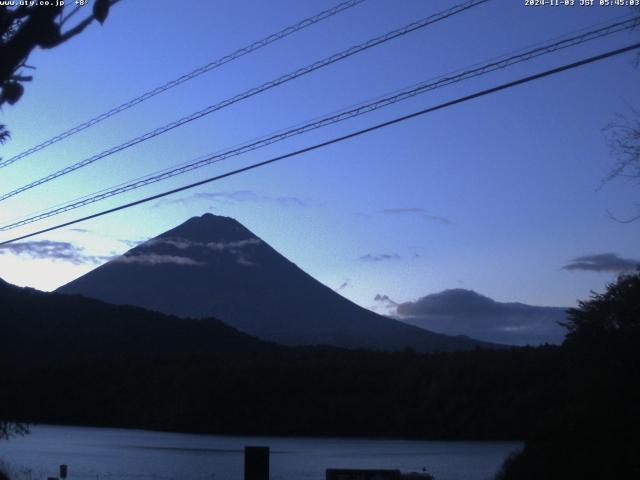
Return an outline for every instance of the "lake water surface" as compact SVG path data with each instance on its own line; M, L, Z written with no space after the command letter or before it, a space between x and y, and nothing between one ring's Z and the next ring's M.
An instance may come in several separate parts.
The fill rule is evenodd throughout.
M57 475L59 464L69 464L69 480L160 480L243 480L243 448L248 445L270 446L271 480L324 480L325 468L392 468L404 471L420 471L423 467L438 480L490 480L507 455L521 446L518 442L449 442L324 438L260 437L220 436L167 433L135 430L50 426L35 426L29 436L0 442L0 460L15 474L16 480L42 480Z

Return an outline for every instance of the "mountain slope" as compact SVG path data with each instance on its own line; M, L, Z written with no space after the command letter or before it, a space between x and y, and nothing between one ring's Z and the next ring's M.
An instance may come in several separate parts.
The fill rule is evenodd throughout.
M42 292L28 288L20 288L0 280L0 303L2 310L0 317L0 331L2 335L2 347L0 351L2 358L16 358L28 363L44 358L57 359L67 356L82 358L101 356L117 357L121 355L152 356L167 354L209 354L247 352L270 350L278 347L240 332L215 319L183 319L130 306L117 306L89 298Z
M437 334L378 315L354 304L311 277L233 219L206 214L191 219L179 226L134 248L128 252L59 289L60 293L74 293L116 304L129 304L183 317L216 317L240 330L260 338L288 345L326 344L344 347L389 350L412 348L421 351L441 351L462 350L489 345L464 337L454 337Z

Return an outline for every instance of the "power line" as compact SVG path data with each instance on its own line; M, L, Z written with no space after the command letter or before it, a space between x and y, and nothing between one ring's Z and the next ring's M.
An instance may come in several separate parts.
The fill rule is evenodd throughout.
M439 13L427 17L348 49L306 66L237 95L146 133L140 136L55 172L0 196L0 201L2 201L91 164L101 159L167 132L178 127L270 89L361 52L442 20L487 2L491 0L470 0Z
M527 51L536 47L542 46L551 41L562 41L583 32L588 32L595 28L610 25L612 21L619 21L623 19L629 19L633 17L633 13L625 13L627 14L617 16L610 19L585 26L562 35L560 35L513 50L491 58L482 62L478 62L469 66L452 71L446 74L446 76L452 76L469 69L483 65L489 62L494 62L519 53ZM26 214L11 220L12 222L36 215L60 207L68 205L128 184L128 183L135 182L166 172L180 166L186 165L200 160L210 156L212 154L208 154L197 158L198 159L188 161L137 177L113 186L104 188L98 191L83 195L72 200L59 203L51 207ZM419 83L381 95L363 102L331 112L331 115L348 110L402 91L442 78L442 75ZM244 142L236 144L227 148L234 148L264 138L264 136L260 136ZM302 125L307 122L302 122L293 126L280 130L283 131ZM212 153L216 154L225 151L221 149ZM319 116L312 119L315 120L325 117Z
M640 48L640 42L632 45L587 58L576 62L528 76L462 97L400 117L326 141L276 157L206 179L167 191L93 214L4 241L0 245L4 245L79 223L145 203L216 181L293 157L350 139L442 109L530 82L628 52Z
M0 227L0 231L7 231L57 215L188 172L233 157L246 153L301 134L365 114L430 91L492 72L566 48L580 44L622 31L631 29L640 24L640 16L618 22L578 35L545 45L514 55L489 62L454 75L449 74L439 78L435 81L423 82L395 93L306 123L222 151L200 157L195 160L126 182L109 189L105 189L78 199L22 218Z
M162 85L152 89L89 120L65 131L6 160L0 162L0 169L17 161L95 125L115 115L131 108L153 97L217 68L282 39L366 1L367 0L349 0L301 21L238 50L200 67Z

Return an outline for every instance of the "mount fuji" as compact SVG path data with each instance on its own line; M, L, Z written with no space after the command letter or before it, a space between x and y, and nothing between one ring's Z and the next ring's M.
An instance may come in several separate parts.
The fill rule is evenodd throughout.
M78 294L118 305L132 305L181 317L201 318L214 317L237 329L262 339L286 345L325 345L390 351L410 348L421 352L450 351L497 346L462 336L450 336L439 334L380 315L354 304L310 276L234 219L208 214L190 219L177 227L143 243L59 289L59 293Z

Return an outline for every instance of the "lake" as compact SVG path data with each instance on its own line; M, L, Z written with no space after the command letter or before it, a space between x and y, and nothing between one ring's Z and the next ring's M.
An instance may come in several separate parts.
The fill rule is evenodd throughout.
M522 446L517 442L453 442L364 439L222 436L167 433L137 430L42 425L33 427L30 435L0 442L0 461L14 473L15 480L39 480L58 475L58 464L69 464L69 480L128 480L157 480L161 479L182 480L243 480L243 448L248 445L270 446L271 451L271 480L324 480L325 468L395 468L405 471L420 471L423 467L438 480L490 480L507 455Z

